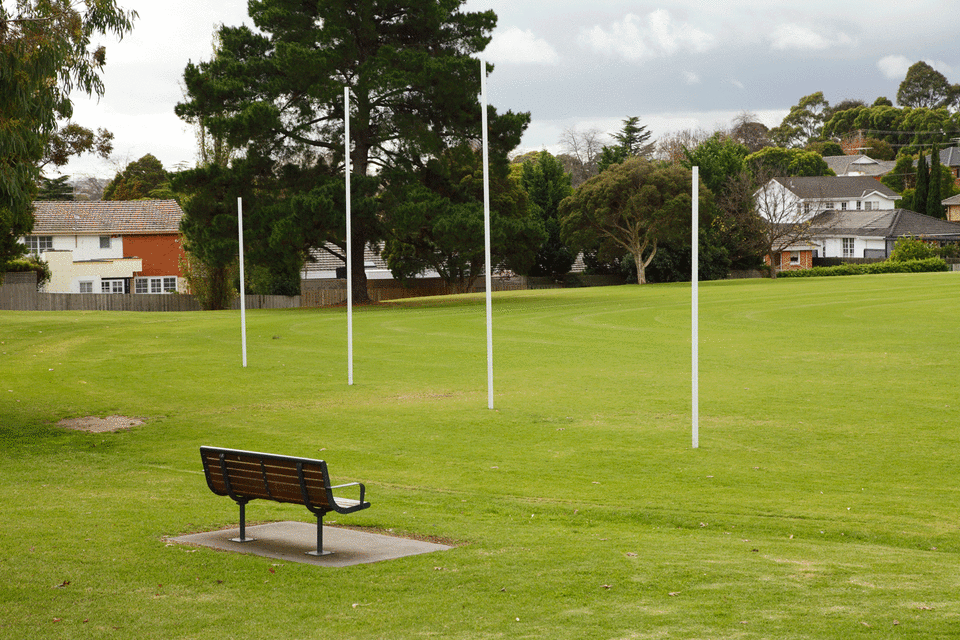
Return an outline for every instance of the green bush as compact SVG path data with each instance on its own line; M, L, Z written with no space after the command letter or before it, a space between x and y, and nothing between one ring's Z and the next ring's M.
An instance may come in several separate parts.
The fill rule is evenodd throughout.
M935 253L935 249L921 239L910 236L905 236L898 239L894 245L894 249L889 258L890 261L898 262L914 260L923 260L934 257Z
M0 278L2 278L2 272L24 272L33 271L37 273L38 277L37 287L40 288L50 280L52 273L47 263L33 255L12 260L0 265L4 267L0 272Z
M804 270L785 271L778 274L778 278L785 277L816 277L900 273L913 273L947 271L948 267L945 261L938 257L917 260L895 261L891 259L883 262L864 264L844 264L832 267L816 267Z

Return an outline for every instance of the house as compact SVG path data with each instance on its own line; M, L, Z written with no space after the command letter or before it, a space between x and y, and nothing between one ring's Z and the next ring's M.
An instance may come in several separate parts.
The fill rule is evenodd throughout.
M824 156L824 160L837 176L867 176L879 178L892 171L896 165L896 161L881 161L875 160L866 155L860 154L856 155Z
M941 204L945 207L946 211L947 221L960 222L960 195L956 195L941 201Z
M960 186L960 147L952 147L939 150L940 161L940 165L948 168L952 174L956 183ZM916 167L919 161L914 159L913 166ZM927 162L929 167L929 158Z
M892 210L901 196L872 177L864 176L819 176L815 177L778 177L771 180L754 194L758 213L773 224L794 224L808 221L822 212L830 210L845 211L863 211Z
M50 293L171 293L182 289L180 259L183 255L179 227L183 212L175 200L146 200L140 201L56 202L34 202L34 233L21 239L30 252L38 255L49 264L53 276L44 289Z
M947 221L904 209L874 211L827 211L811 222L811 239L816 256L830 258L872 258L887 259L892 252L896 241L902 237L917 237L931 243L941 245L960 241L960 223Z

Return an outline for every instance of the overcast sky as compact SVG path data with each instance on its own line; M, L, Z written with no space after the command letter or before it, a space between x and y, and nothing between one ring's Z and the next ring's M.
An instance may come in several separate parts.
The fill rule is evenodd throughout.
M960 49L957 45L956 0L874 0L868 3L843 3L832 0L661 0L466 0L466 11L493 9L500 19L486 57L497 66L488 81L488 98L499 110L530 111L533 121L523 141L522 149L559 151L559 134L568 127L616 132L624 118L637 115L656 138L680 129L728 125L741 110L753 113L768 126L775 126L801 97L820 90L831 103L853 97L871 103L880 95L895 101L897 89L911 63L924 59L954 83L960 82ZM250 23L245 0L120 0L121 6L140 13L133 32L118 44L107 39L106 94L98 101L77 95L73 120L90 128L104 127L115 134L113 160L81 158L63 169L66 174L110 177L127 163L151 152L168 168L194 164L196 144L191 130L173 114L174 105L182 99L182 72L188 61L209 60L214 25Z

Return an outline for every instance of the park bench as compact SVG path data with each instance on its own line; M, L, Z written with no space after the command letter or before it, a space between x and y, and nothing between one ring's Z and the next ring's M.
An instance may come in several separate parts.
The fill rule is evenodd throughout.
M317 517L317 548L308 554L319 556L331 553L323 551L323 516L330 511L345 514L369 508L371 503L364 501L365 487L361 482L332 486L325 461L239 450L202 446L200 450L207 484L213 493L229 497L238 503L240 510L240 537L231 540L242 543L254 540L245 536L245 505L252 500L259 499L303 505ZM333 496L333 489L359 485L359 501Z

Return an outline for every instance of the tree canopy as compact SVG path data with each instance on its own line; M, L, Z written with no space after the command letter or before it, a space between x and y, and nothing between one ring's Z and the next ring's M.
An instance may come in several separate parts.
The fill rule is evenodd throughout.
M31 232L33 225L32 200L36 192L41 163L58 128L58 120L69 119L72 114L71 92L76 89L89 95L103 95L104 87L100 74L106 61L105 47L94 43L94 35L111 33L121 37L131 30L136 13L124 11L112 0L20 0L12 6L0 4L0 263L23 253L17 238Z
M559 206L562 201L573 193L570 174L566 172L562 163L547 151L542 151L523 163L519 171L521 186L525 189L543 224L547 237L537 253L535 263L530 271L530 275L547 276L559 281L568 273L577 257L563 241L560 232Z
M576 192L561 203L562 231L564 236L572 245L580 247L590 246L599 240L602 252L611 255L626 252L633 256L636 265L638 284L646 284L645 269L656 254L660 242L682 235L691 211L691 170L682 166L656 163L640 158L630 158L624 163L612 166L602 173L583 184ZM708 188L702 187L700 191L701 200L705 205L710 196Z
M309 167L321 161L341 173L343 167L344 87L349 87L351 98L351 165L358 176L424 169L429 161L465 140L479 139L481 114L477 101L481 65L473 56L488 44L497 19L493 12L462 12L463 0L360 0L348 3L332 0L292 5L284 0L259 0L248 5L257 32L245 26L220 28L219 48L211 61L188 65L183 73L188 98L176 108L179 116L194 121L202 119L210 133L230 145L281 163ZM506 163L506 153L518 143L530 114L499 114L489 107L492 161ZM356 211L353 244L358 248L383 236L373 209L363 221ZM360 300L367 299L362 250L354 251L354 291Z
M960 86L952 86L944 75L925 62L919 60L909 68L905 78L900 85L897 94L897 103L904 107L925 108L935 109L951 105L956 99Z
M128 164L122 172L118 172L103 190L103 200L136 200L150 198L170 198L172 194L169 189L169 176L159 160L151 154L146 154L138 160Z

